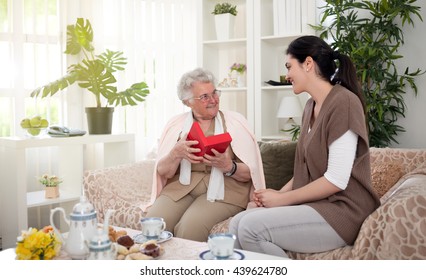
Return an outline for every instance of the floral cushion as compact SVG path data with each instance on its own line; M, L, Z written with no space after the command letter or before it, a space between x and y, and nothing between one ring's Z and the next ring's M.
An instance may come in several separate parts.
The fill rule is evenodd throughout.
M426 165L426 149L414 149L392 148L380 148L370 147L370 156L372 165L376 162L386 163L387 162L391 162L399 164L403 167L403 173L406 174L418 168Z
M98 222L103 223L105 214L108 209L114 209L114 212L109 223L116 226L136 229L140 229L140 220L144 214L140 206L149 201L150 197L154 167L154 160L146 160L132 164L124 165L96 170L87 171L85 172L83 185L85 194L89 200L94 206L97 212Z

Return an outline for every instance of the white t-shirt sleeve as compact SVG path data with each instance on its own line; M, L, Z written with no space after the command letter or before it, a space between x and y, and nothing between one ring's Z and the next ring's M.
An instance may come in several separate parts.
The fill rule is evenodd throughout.
M358 139L358 135L349 130L329 145L329 155L327 171L325 172L324 177L330 182L342 190L346 189L347 185L349 181L355 157Z

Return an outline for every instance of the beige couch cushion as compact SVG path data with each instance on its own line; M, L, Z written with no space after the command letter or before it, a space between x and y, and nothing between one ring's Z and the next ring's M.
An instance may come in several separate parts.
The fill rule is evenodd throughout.
M404 175L403 168L401 164L397 162L376 162L371 163L371 168L372 186L380 198L394 185L395 185L400 178Z

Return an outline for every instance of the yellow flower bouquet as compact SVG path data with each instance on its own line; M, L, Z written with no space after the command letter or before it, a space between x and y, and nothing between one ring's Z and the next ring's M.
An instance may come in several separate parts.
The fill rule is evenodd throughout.
M54 232L52 226L48 226L39 231L35 228L29 228L28 231L22 231L22 235L17 238L16 259L21 260L49 260L56 256L59 252L61 248L61 243L59 239Z

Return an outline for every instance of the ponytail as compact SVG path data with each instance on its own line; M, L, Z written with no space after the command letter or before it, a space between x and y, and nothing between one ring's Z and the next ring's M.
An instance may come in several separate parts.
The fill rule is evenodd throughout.
M336 68L335 73L330 78L331 84L340 84L349 90L357 95L361 102L365 112L365 108L366 106L360 83L359 82L356 75L356 69L353 63L349 57L334 50L332 55L333 59L336 55L336 60L338 60L339 64L338 68Z

